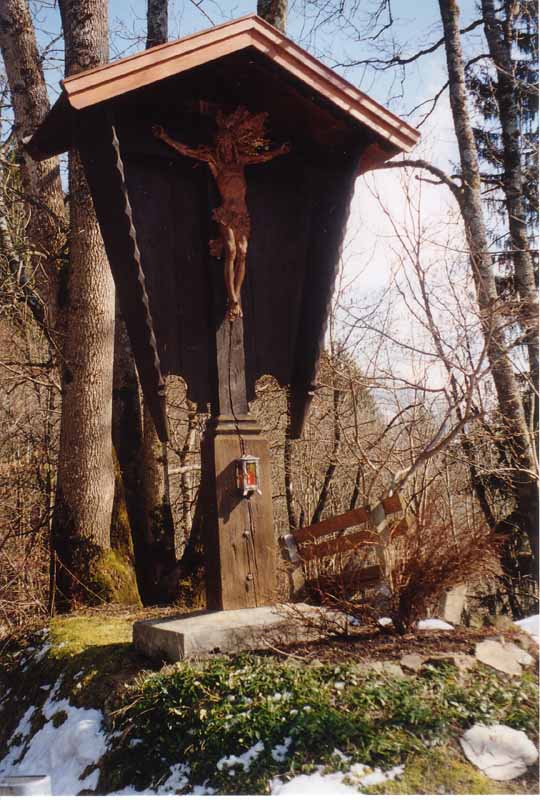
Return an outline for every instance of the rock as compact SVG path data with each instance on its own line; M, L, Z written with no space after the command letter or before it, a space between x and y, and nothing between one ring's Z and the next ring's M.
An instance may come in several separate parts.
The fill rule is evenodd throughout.
M529 666L534 664L534 658L525 650L519 647L515 643L509 642L504 642L503 646L505 650L513 655L518 663L523 666Z
M417 653L411 653L403 656L400 661L401 666L406 670L413 672L419 672L426 658Z
M358 666L359 671L366 673L370 671L388 675L393 677L404 678L406 677L399 664L391 661L367 661Z
M477 644L475 650L475 655L477 660L493 668L506 674L520 676L522 673L522 668L514 653L504 644L495 640L488 639Z
M401 678L405 677L404 673L399 664L391 661L382 661L382 671L386 674L393 677Z
M476 724L463 735L460 742L466 757L486 775L495 780L510 780L523 774L538 758L537 748L524 732L516 730L504 725L490 725Z
M538 646L534 640L529 634L525 632L521 632L517 639L517 641L522 649L533 655L533 657L538 654Z
M444 621L457 625L460 624L466 601L468 588L466 584L460 584L445 591L440 601L437 613Z
M445 664L449 664L456 667L461 672L466 671L474 667L476 661L475 657L465 654L459 653L446 652L435 654L427 658L427 663L435 665Z

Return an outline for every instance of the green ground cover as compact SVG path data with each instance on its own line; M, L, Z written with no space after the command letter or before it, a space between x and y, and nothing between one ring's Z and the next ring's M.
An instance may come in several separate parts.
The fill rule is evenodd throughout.
M538 734L538 689L536 676L530 669L517 679L478 665L465 674L450 666L427 666L420 674L405 678L365 671L365 666L349 661L331 664L267 655L246 655L165 666L150 663L135 652L131 644L132 617L109 612L102 616L65 616L52 620L48 634L30 634L3 647L1 758L22 713L31 705L37 706L32 719L33 730L40 728L40 710L50 684L59 681L62 693L76 706L102 709L111 737L108 752L101 761L98 795L131 786L139 790L157 787L169 778L171 765L188 764L190 769L182 792L190 793L195 785L208 785L222 794L267 794L271 779L280 776L283 781L321 766L329 772L347 771L347 764L358 762L384 770L404 764L404 772L398 779L360 791L389 794L534 794L537 790L534 767L523 778L503 783L491 781L464 759L458 741L460 734L476 722L502 723L524 731L536 742Z

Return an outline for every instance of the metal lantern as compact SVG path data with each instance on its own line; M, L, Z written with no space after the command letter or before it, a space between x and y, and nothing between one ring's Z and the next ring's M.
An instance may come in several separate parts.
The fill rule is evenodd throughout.
M248 497L255 493L262 494L260 488L260 476L259 457L249 455L245 455L236 460L236 473L237 487L241 492L243 497Z

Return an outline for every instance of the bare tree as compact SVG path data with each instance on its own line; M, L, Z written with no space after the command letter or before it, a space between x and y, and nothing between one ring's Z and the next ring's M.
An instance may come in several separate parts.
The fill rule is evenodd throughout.
M516 67L511 56L515 38L515 11L509 3L504 4L504 16L501 20L497 14L493 0L482 0L481 4L486 38L491 58L496 71L495 93L502 135L504 179L503 186L514 269L516 289L519 299L516 310L516 316L522 327L528 350L534 409L533 416L538 421L538 403L536 395L538 388L539 376L538 301L533 262L528 239L526 211L523 199L525 186L521 149L521 116L518 99ZM537 437L533 435L533 448Z
M42 66L27 0L6 0L0 6L0 46L8 80L13 107L14 131L22 160L22 181L29 220L27 234L34 252L32 268L37 294L41 298L42 314L38 321L49 329L56 328L61 332L63 321L59 294L60 274L62 270L67 224L58 158L53 158L36 163L24 150L22 145L24 138L32 133L42 120L50 108Z
M459 24L459 10L454 0L439 0L443 24L450 91L450 101L460 156L462 184L462 211L471 259L471 263L491 371L515 469L516 511L512 523L519 518L527 534L538 572L538 502L537 465L521 393L507 348L504 336L506 325L497 292L492 258L489 253L481 194L481 181L476 144L469 114Z

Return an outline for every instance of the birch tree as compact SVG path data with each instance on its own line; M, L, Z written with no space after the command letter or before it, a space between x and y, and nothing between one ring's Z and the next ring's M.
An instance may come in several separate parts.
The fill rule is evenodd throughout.
M538 575L538 462L535 444L537 433L537 415L529 410L537 401L538 340L536 326L537 295L529 246L525 242L523 206L524 180L517 153L515 71L512 49L512 28L517 14L523 12L527 2L507 2L496 8L488 1L480 3L480 16L461 26L457 0L439 0L442 36L434 36L430 44L423 43L416 51L408 44L404 53L392 4L386 1L370 4L360 13L353 3L340 3L326 7L324 20L318 20L317 29L329 22L362 43L363 51L359 58L350 58L340 66L357 66L377 73L392 70L404 83L408 67L439 50L445 50L446 79L432 97L417 104L413 112L421 112L420 125L431 114L444 92L448 89L454 129L459 152L458 175L450 175L434 163L415 157L388 162L383 169L414 168L421 171L418 177L445 185L452 193L460 210L466 235L471 271L475 285L476 300L494 390L493 401L498 413L499 438L504 438L507 455L506 480L514 508L496 523L497 530L528 539L535 563L533 574ZM504 190L511 244L508 254L516 293L513 299L501 295L497 254L489 235L487 214L467 81L473 66L486 57L485 50L465 60L461 38L479 27L485 29L490 67L496 71L496 105L503 141ZM514 332L517 324L523 331L528 363L527 371L519 371Z
M521 87L517 72L520 66L513 57L512 49L520 37L519 27L521 6L529 4L505 2L497 11L493 0L482 0L481 4L485 34L496 75L487 88L494 93L501 131L502 157L502 186L509 233L511 258L513 263L516 298L515 307L515 316L522 329L528 352L534 409L533 417L538 418L538 405L535 391L539 381L538 299L535 281L534 267L527 228L527 211L525 200L527 189L522 153L524 111L528 104L524 93L528 94L536 107L537 87L529 85ZM533 16L539 14L536 8L523 9Z
M516 501L515 513L509 524L521 523L527 534L536 565L538 564L538 495L536 458L520 389L505 338L506 322L497 291L492 255L490 255L481 196L481 178L476 144L468 104L459 22L459 9L455 0L439 0L449 81L450 102L460 157L461 177L461 207L470 255L471 266L487 349L487 353L500 411L512 455ZM521 275L526 292L529 284L527 276Z

